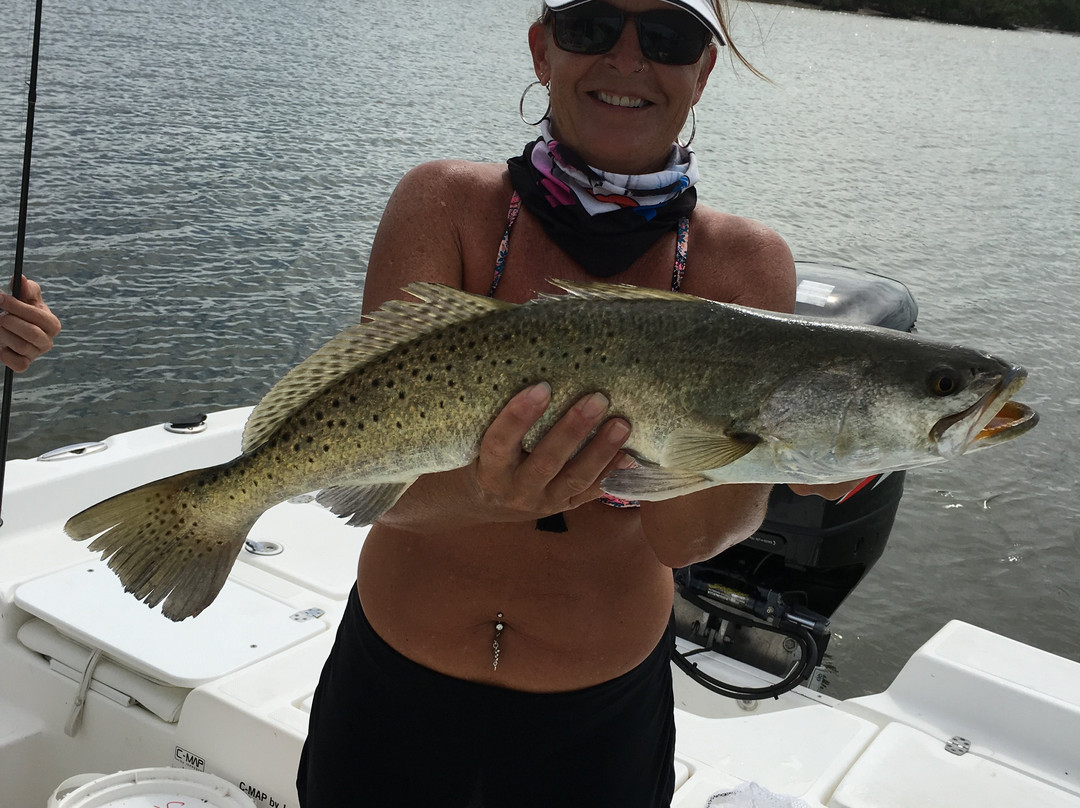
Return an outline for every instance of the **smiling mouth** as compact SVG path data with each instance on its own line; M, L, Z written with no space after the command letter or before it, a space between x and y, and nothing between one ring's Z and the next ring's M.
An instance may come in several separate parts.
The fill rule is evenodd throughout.
M627 96L621 96L599 91L592 94L595 98L605 104L620 107L634 109L645 107L649 103L643 99Z

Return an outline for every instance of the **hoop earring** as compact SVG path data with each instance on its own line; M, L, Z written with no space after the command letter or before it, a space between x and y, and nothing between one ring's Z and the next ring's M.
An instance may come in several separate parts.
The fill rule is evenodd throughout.
M524 111L524 105L526 97L532 88L538 85L542 86L547 90L549 86L538 80L529 84L523 92L519 102L519 115L521 119L526 125L533 126L539 125L548 115L550 111L550 92L548 89L548 97L547 106L543 114L535 121L530 122L526 119Z
M689 139L684 143L679 144L688 149L696 134L696 111L695 106L691 106L690 110L692 121L692 130Z

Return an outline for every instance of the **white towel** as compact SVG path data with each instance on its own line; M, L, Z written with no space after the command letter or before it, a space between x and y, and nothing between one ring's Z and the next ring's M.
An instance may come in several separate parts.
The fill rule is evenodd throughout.
M799 798L787 795L776 794L752 782L747 782L733 789L726 790L713 794L705 804L705 808L809 808L806 802Z

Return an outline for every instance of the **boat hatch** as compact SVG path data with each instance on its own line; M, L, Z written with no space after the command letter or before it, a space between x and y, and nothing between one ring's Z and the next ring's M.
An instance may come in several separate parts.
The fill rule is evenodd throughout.
M216 601L200 615L175 624L129 595L103 561L96 561L65 569L20 585L15 596L16 605L53 626L59 633L93 649L99 649L112 661L163 684L188 688L196 687L278 653L327 629L326 620L291 620L298 609L230 579Z

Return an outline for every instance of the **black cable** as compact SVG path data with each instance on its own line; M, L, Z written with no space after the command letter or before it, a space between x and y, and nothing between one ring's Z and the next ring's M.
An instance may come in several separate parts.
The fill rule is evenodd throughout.
M684 654L675 649L672 653L672 661L692 679L711 691L729 698L741 700L757 700L776 697L790 691L808 679L817 663L818 652L816 642L810 632L799 626L790 624L781 628L750 620L726 610L721 610L724 617L739 625L770 631L791 638L797 642L803 651L800 660L781 681L764 687L756 688L742 687L723 682L705 673L694 663L687 658L709 649L702 648ZM702 602L696 595L684 591L682 597L692 604L710 613L714 612L716 606Z

